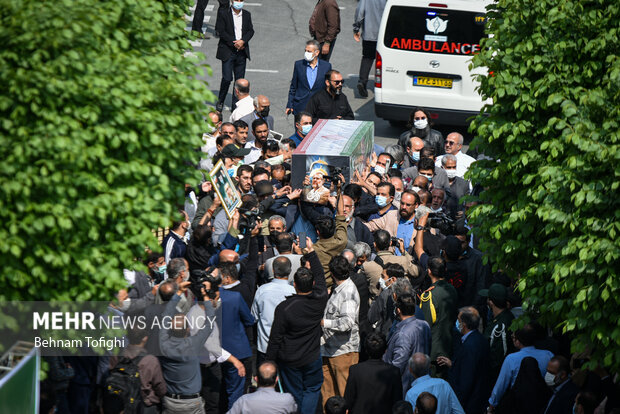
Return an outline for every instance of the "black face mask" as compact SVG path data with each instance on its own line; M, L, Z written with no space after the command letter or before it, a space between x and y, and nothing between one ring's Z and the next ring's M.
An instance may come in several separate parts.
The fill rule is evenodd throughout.
M266 118L269 114L270 110L270 107L265 107L259 112L258 113L262 118Z

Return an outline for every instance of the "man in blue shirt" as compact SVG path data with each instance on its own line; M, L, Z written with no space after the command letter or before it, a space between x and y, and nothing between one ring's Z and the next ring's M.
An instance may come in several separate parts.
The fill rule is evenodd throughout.
M428 392L437 398L437 407L436 414L465 414L463 409L450 385L445 380L430 377L430 357L422 353L415 353L411 358L409 362L409 368L414 378L411 389L407 392L405 400L415 406L418 396L424 392Z
M547 366L553 355L550 351L535 348L536 335L535 328L530 324L526 324L523 328L515 332L513 341L515 346L520 351L507 355L504 361L498 378L493 389L489 402L489 408L492 413L497 406L508 388L513 386L517 377L522 360L526 357L532 357L536 359L540 368L541 376L545 375Z
M288 100L286 110L287 115L291 113L296 114L304 110L310 97L320 90L325 89L326 85L324 81L326 73L331 70L331 63L319 59L319 43L315 40L309 40L306 44L304 58L295 62L294 67L293 75L290 86Z
M299 146L303 140L311 130L313 126L312 121L312 115L307 112L303 111L295 112L295 133L288 138L293 140L296 146Z
M295 289L288 281L292 266L290 259L284 256L279 256L274 259L272 263L274 279L270 282L259 287L254 298L251 311L254 318L258 320L257 362L257 366L260 366L262 362L266 361L266 354L269 338L274 317L275 308L287 297L296 294Z

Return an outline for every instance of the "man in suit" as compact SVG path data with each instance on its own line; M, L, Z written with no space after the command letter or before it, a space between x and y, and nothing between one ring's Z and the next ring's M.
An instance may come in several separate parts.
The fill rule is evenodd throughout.
M465 307L460 309L457 319L457 329L461 335L460 345L456 350L452 361L444 356L439 356L437 360L439 365L449 367L448 380L459 400L466 414L474 414L483 412L486 406L486 397L490 390L488 370L490 348L488 342L478 330L480 315L474 307Z
M370 359L350 367L344 396L350 409L349 414L368 413L379 414L383 413L388 414L392 412L392 406L398 401L402 399L402 387L400 371L398 368L386 363L381 359L387 347L385 337L377 332L368 335L364 343L365 350Z
M224 284L219 290L222 303L222 347L246 365L251 360L252 352L245 328L253 325L256 321L251 314L250 310L240 293L227 288ZM228 409L230 410L237 399L243 395L244 389L245 378L239 376L237 368L231 362L224 362L222 365L222 372L228 397ZM231 266L225 265L221 270L222 281L230 279L230 274Z
M460 207L461 203L458 202L463 196L470 194L470 186L468 181L462 178L457 175L457 159L454 155L450 154L445 154L441 160L441 166L446 172L449 181L450 189L451 193L455 198Z
M240 119L249 126L248 135L246 141L251 144L256 138L252 125L255 120L261 119L266 122L269 130L274 130L274 121L273 116L269 115L270 109L270 102L269 98L263 95L257 95L253 101L254 110Z
M306 44L305 49L304 58L295 62L294 67L293 75L290 86L286 114L292 113L296 114L304 110L308 101L312 95L326 87L323 81L325 75L331 68L331 63L319 59L319 42L315 40L309 40Z
M544 414L557 414L570 413L576 397L579 392L579 388L575 384L570 377L570 365L568 360L564 356L553 356L547 365L547 371L545 375L545 382L552 388L553 393L545 409Z
M216 57L217 59L222 61L222 77L216 109L219 113L223 110L224 102L234 75L235 80L245 78L246 59L250 59L249 41L254 36L254 31L251 18L251 14L247 11L243 11L243 1L233 0L230 8L222 8L218 11L218 15L216 25L216 31L220 35ZM233 96L232 108L234 108L237 98Z

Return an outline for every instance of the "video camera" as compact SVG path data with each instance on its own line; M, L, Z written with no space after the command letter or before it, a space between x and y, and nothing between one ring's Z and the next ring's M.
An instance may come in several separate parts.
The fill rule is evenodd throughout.
M330 181L337 185L337 184L341 182L341 178L340 175L343 174L344 176L344 169L345 168L341 167L328 166L329 171L330 175L325 177L325 179Z
M465 218L454 219L443 212L430 212L428 218L428 224L430 227L438 229L442 234L447 235L464 234L468 231L465 227Z
M192 270L190 274L190 278L191 282L190 288L196 297L202 299L202 289L205 289L207 295L210 299L214 299L222 281L220 275L214 276L211 274L215 269L215 265L205 270ZM210 282L210 289L206 289L203 282Z
M240 217L239 222L239 232L244 235L249 234L255 227L257 223L261 218L264 213L264 208L260 203L257 208L251 209L239 208Z

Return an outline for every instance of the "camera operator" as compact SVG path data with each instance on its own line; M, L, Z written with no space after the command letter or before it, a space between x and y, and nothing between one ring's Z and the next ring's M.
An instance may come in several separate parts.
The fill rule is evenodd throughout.
M413 258L405 249L402 239L398 239L398 248L406 253L402 256L397 256L389 249L393 244L389 233L385 230L378 230L373 234L374 242L374 246L377 252L374 261L366 261L362 266L363 271L365 272L368 278L370 294L373 299L378 296L381 290L378 284L385 266L394 263L401 265L413 286L417 287L423 279L420 275L419 269L413 262Z
M427 233L428 213L419 218L416 228L417 232L414 248L416 256L421 267L427 271L432 283L430 287L420 296L421 304L425 319L431 327L432 344L431 349L431 360L435 365L439 356L451 357L452 343L452 330L456 321L458 296L456 289L449 283L445 279L447 273L445 260L440 257L430 257L424 251L424 238ZM447 374L446 366L437 368L437 376L444 378Z

